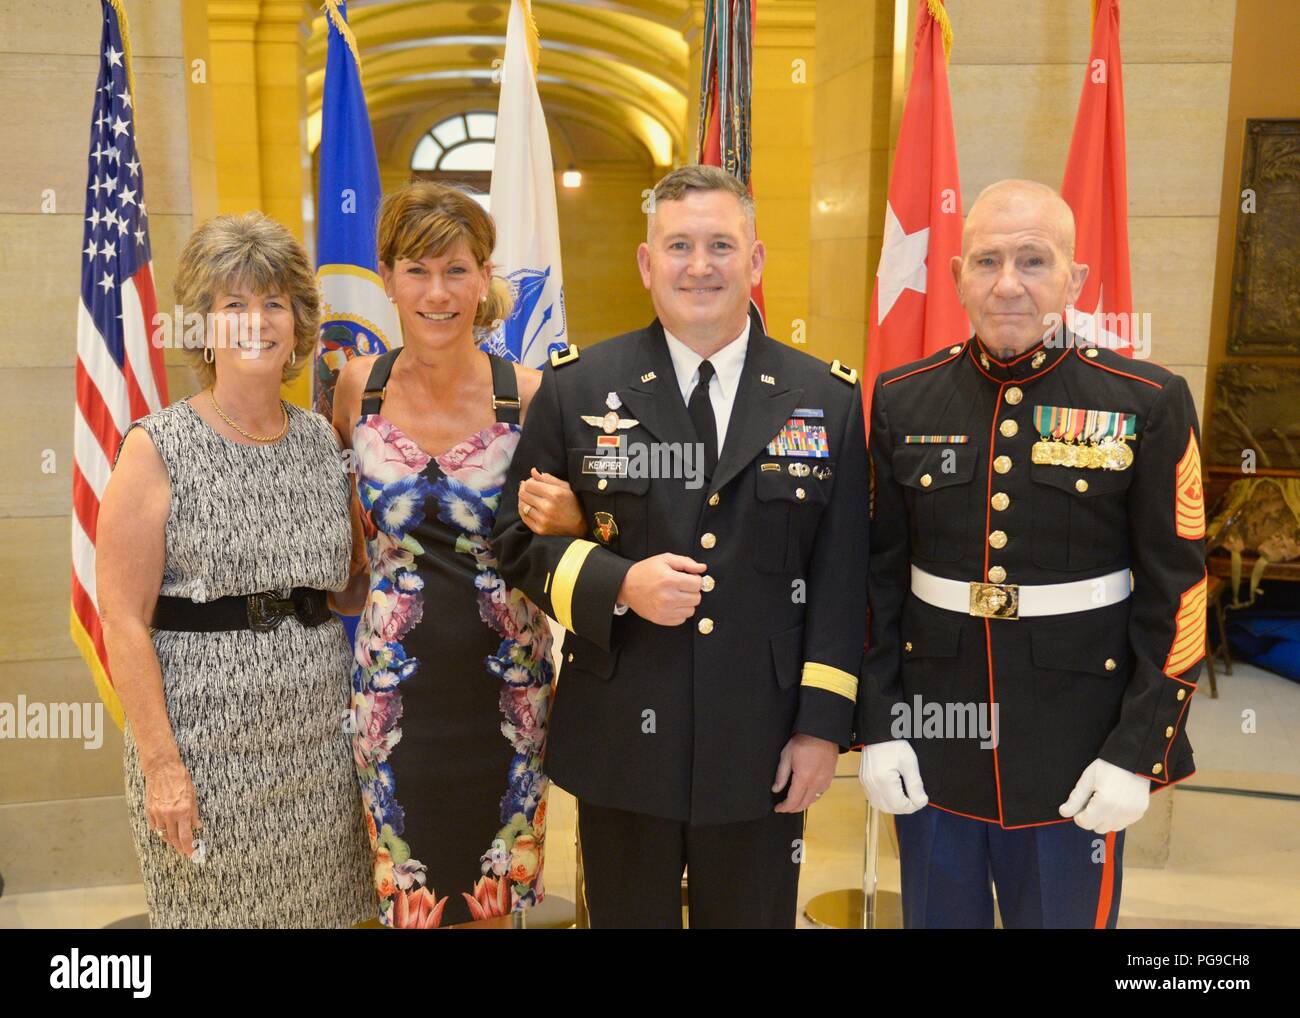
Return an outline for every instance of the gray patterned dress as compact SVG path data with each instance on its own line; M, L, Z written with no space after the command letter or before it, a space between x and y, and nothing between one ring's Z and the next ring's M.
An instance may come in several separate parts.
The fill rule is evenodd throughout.
M340 927L377 916L368 843L344 719L349 699L350 650L338 619L310 629L289 617L271 632L153 632L153 643L161 666L167 710L181 755L195 785L205 855L201 865L184 858L150 831L144 807L144 781L129 724L125 742L126 796L153 927ZM320 416L291 406L288 432L282 440L261 447L236 443L218 434L183 400L137 422L149 434L170 475L171 497L162 594L208 601L228 595L304 586L338 590L346 583L351 538L349 518L350 484L330 425Z

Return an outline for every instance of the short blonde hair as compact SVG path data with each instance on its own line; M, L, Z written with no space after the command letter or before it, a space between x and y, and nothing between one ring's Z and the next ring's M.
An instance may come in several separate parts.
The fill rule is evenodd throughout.
M491 217L470 193L457 187L432 181L417 181L385 196L380 207L377 235L378 260L392 270L398 259L418 260L441 255L459 239L464 239L479 269L490 261L496 242L496 227ZM509 317L512 305L511 287L505 280L494 276L491 280L486 302L480 304L473 324L480 326L490 326Z
M294 320L294 357L284 365L283 380L291 380L311 362L317 345L321 314L318 282L305 249L284 226L259 211L236 215L222 215L208 221L193 233L182 251L174 283L175 298L186 313L210 314L217 295L243 287L256 294L281 293L289 297ZM186 350L202 383L208 387L215 382L215 365L204 360L202 347Z

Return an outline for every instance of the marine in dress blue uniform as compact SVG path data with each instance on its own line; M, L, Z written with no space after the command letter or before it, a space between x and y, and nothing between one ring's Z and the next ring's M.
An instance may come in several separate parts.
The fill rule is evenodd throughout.
M993 914L990 871L1007 926L1112 926L1118 913L1123 830L1085 830L1060 812L1085 770L1097 760L1149 780L1153 791L1188 777L1195 770L1185 725L1205 642L1204 520L1197 417L1186 381L1156 364L1086 344L1062 327L1013 357L1000 357L978 336L880 376L872 394L870 448L873 483L873 524L870 572L871 636L858 710L858 742L869 745L906 737L914 749L929 806L897 817L906 923L910 926L990 926ZM983 709L995 728L995 739L946 729L939 738L896 725L928 703ZM1004 282L1001 299L1019 300L1014 284ZM998 227L1009 237L1022 223Z

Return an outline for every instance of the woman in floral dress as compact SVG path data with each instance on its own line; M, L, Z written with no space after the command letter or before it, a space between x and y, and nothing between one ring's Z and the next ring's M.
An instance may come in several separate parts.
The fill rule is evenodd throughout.
M542 763L553 668L547 616L501 579L488 539L503 493L502 487L539 374L478 350L474 330L509 314L508 289L490 274L496 232L490 218L468 194L444 185L420 182L388 196L379 215L378 255L386 290L400 312L404 345L385 355L353 359L341 370L334 397L334 425L353 454L371 568L369 595L356 631L353 677L353 747L374 855L374 872L380 921L394 927L434 927L509 914L542 900L547 783ZM527 482L534 508L529 522L541 532L581 532L582 521L576 501L564 483L542 474Z

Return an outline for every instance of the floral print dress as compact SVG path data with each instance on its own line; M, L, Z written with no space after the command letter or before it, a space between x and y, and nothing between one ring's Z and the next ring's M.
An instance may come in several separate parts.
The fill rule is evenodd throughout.
M517 409L498 410L498 421L434 457L382 416L381 397L365 401L353 435L359 495L365 518L371 573L368 599L356 630L353 673L353 748L374 856L374 876L380 919L387 926L428 928L504 915L542 900L547 778L541 768L552 676L551 635L546 615L502 580L488 541L520 430ZM496 400L517 398L512 366L493 357ZM381 391L400 348L377 359L366 389Z

